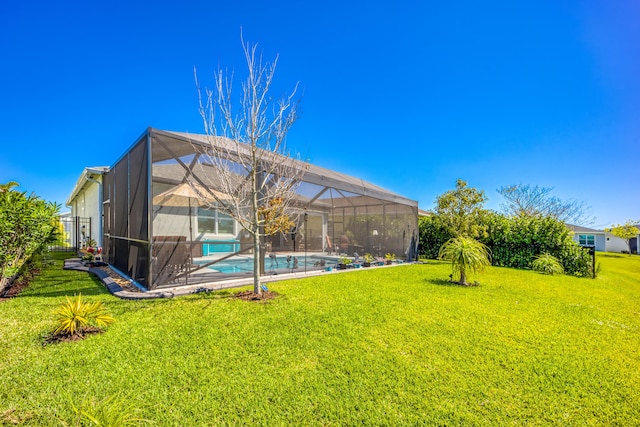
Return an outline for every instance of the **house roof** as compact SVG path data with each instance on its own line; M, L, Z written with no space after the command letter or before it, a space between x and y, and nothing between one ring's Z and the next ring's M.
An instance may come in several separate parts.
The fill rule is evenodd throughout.
M605 234L609 232L605 230L599 230L581 226L570 224L566 224L566 225L569 229L575 233L584 233ZM637 227L636 228L640 229L640 224L637 224L633 226Z
M109 167L103 166L99 166L95 167L89 167L85 168L83 172L80 176L75 185L65 204L65 205L70 206L72 202L77 196L87 183L92 179L94 175L102 175L109 170Z
M582 226L570 224L566 224L567 227L572 231L576 233L600 233L604 234L604 231L590 228Z

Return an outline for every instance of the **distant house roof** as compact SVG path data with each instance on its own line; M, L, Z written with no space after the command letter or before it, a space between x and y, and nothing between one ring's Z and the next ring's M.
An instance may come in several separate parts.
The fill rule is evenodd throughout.
M566 224L567 227L572 231L578 233L604 233L604 231L590 228L577 225L570 224Z
M603 230L599 230L581 226L569 224L565 225L572 231L576 233L600 233L604 234L608 231ZM640 224L637 224L633 226L637 227L636 228L640 229Z

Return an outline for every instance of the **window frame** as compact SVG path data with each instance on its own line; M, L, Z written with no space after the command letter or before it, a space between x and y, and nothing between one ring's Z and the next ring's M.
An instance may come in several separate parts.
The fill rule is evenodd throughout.
M229 215L221 211L217 208L211 208L204 206L198 206L196 209L196 229L198 234L208 236L235 236L237 233L237 228L236 221ZM202 231L200 228L201 217L205 217L201 212L213 213L206 216L205 218L214 220L214 231ZM220 225L221 221L232 221L232 232L220 232Z
M595 246L595 235L593 234L579 234L578 237L578 241L579 245L584 246ZM591 243L588 242L591 241Z

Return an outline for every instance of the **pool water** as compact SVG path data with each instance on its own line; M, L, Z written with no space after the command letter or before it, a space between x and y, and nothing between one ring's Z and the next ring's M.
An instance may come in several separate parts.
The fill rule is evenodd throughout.
M242 259L232 259L219 262L208 267L208 268L225 274L240 273L251 273L253 270L253 258L244 258ZM292 256L288 264L286 255L274 258L265 258L265 272L282 269L290 269L294 267L293 258ZM306 267L313 267L315 264L324 259L326 265L331 265L336 262L333 260L315 257L309 257L305 260L305 256L298 257L298 269ZM202 265L211 261L200 261L196 263Z

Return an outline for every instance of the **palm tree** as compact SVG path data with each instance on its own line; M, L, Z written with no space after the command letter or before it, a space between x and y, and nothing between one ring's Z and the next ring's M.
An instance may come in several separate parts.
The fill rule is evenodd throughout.
M490 251L485 245L469 237L464 236L460 236L451 239L444 244L440 249L439 254L440 259L452 261L453 275L459 274L460 279L457 284L468 286L466 273L480 271L486 266L490 265Z

